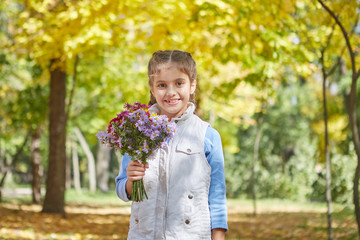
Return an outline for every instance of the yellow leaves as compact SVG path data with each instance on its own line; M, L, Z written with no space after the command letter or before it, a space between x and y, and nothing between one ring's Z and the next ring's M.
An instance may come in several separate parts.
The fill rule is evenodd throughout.
M339 142L343 141L347 139L347 131L345 131L345 127L346 128L348 124L348 120L347 116L343 115L334 115L329 117L328 122L328 128L329 140L337 142ZM321 139L325 134L324 133L324 122L325 121L321 120L317 122L314 122L312 125L314 132L318 134Z
M109 1L81 1L77 2L71 1L66 1L64 5L59 6L53 1L29 1L27 8L20 14L18 25L20 26L15 37L17 49L26 49L36 59L45 65L50 59L55 57L60 58L64 56L72 57L85 48L89 49L98 44L109 44L112 34L109 30L109 26L104 23L103 19L109 10L106 5ZM53 12L48 10L54 8ZM114 13L111 18L114 19Z
M294 1L290 0L285 0L280 2L280 7L284 12L289 13L293 13L295 10ZM295 1L295 4L298 4L296 3L300 1Z
M224 83L230 84L237 78L244 79L248 72L242 69L241 64L229 63L219 68L219 72L205 83L200 80L201 88L202 89L207 92L213 92L217 89L230 92L226 99L222 98L218 96L203 103L201 107L206 111L213 109L216 116L224 119L237 125L244 124L254 124L253 120L247 117L252 115L259 110L260 103L258 101L255 97L256 96L260 97L261 94L253 87L249 84L243 81L241 81L236 85L234 89L225 89ZM230 88L233 85L229 85Z
M74 52L81 47L86 44L88 46L86 47L91 47L95 45L100 43L105 45L110 44L109 40L110 40L112 36L110 32L102 29L102 26L99 24L94 24L89 28L85 31L83 31L75 37L71 38L64 42L64 50L69 53Z
M19 18L21 19L25 19L30 18L30 13L28 11L24 11L24 12L19 13Z
M43 27L42 21L39 20L35 18L30 18L22 25L22 29L26 32L26 34L32 35L33 34L37 34L39 30Z
M123 203L114 195L114 199L109 202L114 204L107 204L107 197L100 199L99 195L91 201L102 201L101 204L82 203L69 203L66 207L67 218L63 218L58 214L47 214L41 213L41 206L24 203L2 203L0 207L0 239L32 239L36 240L51 239L67 240L114 239L126 239L129 228L130 203ZM226 234L226 239L325 239L327 230L326 211L326 205L321 203L305 203L282 200L258 200L258 217L252 217L253 206L251 200L235 199L228 199L228 222L229 230ZM345 205L334 204L333 214L334 238L339 239L350 239L357 235L353 212L349 210L344 209ZM73 198L82 199L82 194L76 194Z
M126 238L128 230L129 206L127 205L120 208L107 208L83 206L75 205L66 207L67 218L62 218L60 214L46 214L40 213L42 207L38 205L20 205L20 211L18 206L14 204L9 204L0 206L0 226L0 239L62 239L66 240L89 239L121 239ZM16 210L11 209L15 206Z

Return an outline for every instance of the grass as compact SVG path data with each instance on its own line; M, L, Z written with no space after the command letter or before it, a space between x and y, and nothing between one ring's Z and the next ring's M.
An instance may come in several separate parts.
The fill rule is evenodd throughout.
M94 204L99 206L116 205L125 205L129 204L120 200L117 196L115 191L103 192L97 191L94 193L92 193L87 190L83 190L78 192L73 189L68 189L65 193L65 202L71 204ZM11 202L20 204L24 203L31 203L32 199L31 195L23 195L19 196L3 196L3 202L7 203ZM30 186L21 186L21 188L25 188ZM45 195L41 198L44 199ZM13 189L15 188L10 188Z
M327 213L327 206L326 202L314 202L296 201L285 199L259 199L256 204L257 204L257 212L318 212ZM100 206L114 205L121 206L128 206L131 204L122 201L116 195L115 191L111 191L103 193L98 191L94 193L83 191L79 193L72 189L66 191L65 198L67 203L76 204L94 204ZM253 213L253 203L252 199L231 198L227 199L229 212L234 213L238 212L249 213ZM344 204L332 203L333 213L338 217L347 216L353 213L353 207Z
M259 199L256 203L256 207L258 212L324 212L324 214L327 210L327 206L326 202L314 202L296 201L285 199ZM251 212L252 214L254 208L252 199L228 199L228 208L234 211L245 212ZM347 210L347 212L352 211L352 207L345 205L336 203L332 203L333 212L339 212Z
M65 195L65 199L67 203L86 204L95 204L100 206L113 205L122 205L125 203L119 199L116 194L115 191L103 192L98 191L94 193L93 193L86 191L77 192L72 189L70 189L66 191Z
M256 201L257 212L309 212L322 212L326 213L327 209L327 204L324 202L316 202L296 201L284 199L260 199ZM91 204L101 206L117 205L118 206L129 206L130 203L124 202L118 198L115 191L103 192L97 191L93 194L87 190L83 190L79 193L73 189L68 189L65 193L65 202L69 204ZM229 210L232 212L237 212L252 213L254 208L252 199L236 198L237 199L228 198L227 201ZM353 206L335 203L332 204L334 214L347 216L353 212ZM6 196L2 197L4 202L16 202L19 204L31 203L31 195L16 197ZM12 190L17 187L24 188L29 188L29 185L23 185L19 186L11 186Z

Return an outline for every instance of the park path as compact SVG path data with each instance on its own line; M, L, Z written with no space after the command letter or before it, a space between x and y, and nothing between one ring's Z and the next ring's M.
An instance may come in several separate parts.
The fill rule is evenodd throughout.
M3 188L2 191L2 193L4 197L13 198L17 198L27 196L31 196L32 192L33 191L29 188L12 188L14 189L8 188ZM42 195L43 194L45 194L45 190L43 187L41 190Z

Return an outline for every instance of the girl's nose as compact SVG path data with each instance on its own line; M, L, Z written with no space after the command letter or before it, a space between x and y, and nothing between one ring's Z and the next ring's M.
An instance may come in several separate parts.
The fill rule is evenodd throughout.
M167 93L166 91L167 96L174 96L176 92L174 87L173 86L169 86L167 89Z

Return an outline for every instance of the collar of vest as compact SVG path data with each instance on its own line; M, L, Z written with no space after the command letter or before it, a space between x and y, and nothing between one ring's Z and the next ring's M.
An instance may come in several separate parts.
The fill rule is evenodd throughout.
M171 119L172 122L176 122L183 121L187 119L192 116L194 112L196 107L195 106L192 102L190 102L188 103L188 107L187 109L181 116L174 118ZM161 108L160 110L160 106L156 103L157 104L153 104L149 109L150 113L156 113L160 114Z

